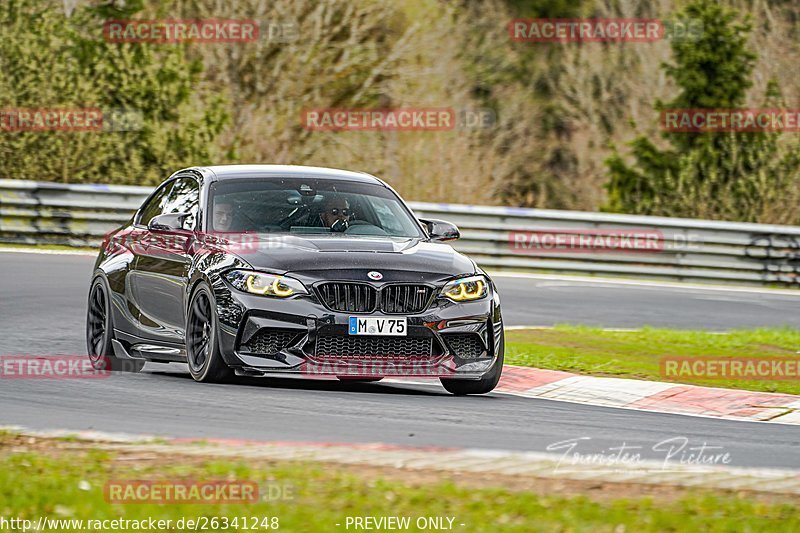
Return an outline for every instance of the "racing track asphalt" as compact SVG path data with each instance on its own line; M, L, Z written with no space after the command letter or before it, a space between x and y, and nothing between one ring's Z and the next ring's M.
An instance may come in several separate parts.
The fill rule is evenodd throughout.
M583 453L610 453L609 448L624 445L645 458L663 459L664 453L651 448L666 439L687 438L690 446L718 446L730 455L733 465L800 469L800 427L754 422L741 422L598 407L497 394L460 398L449 396L439 385L385 384L360 384L289 379L243 379L228 385L195 384L181 365L148 364L142 374L119 374L96 380L0 380L0 425L18 425L38 429L96 430L184 437L331 442L373 442L417 446L446 446L546 452L548 445L569 439L583 439L574 450ZM794 296L668 288L498 277L507 324L544 324L571 322L616 327L635 327L643 324L714 329L761 325L798 325L799 298ZM0 257L0 355L85 354L83 336L86 292L93 259L87 256L1 252Z

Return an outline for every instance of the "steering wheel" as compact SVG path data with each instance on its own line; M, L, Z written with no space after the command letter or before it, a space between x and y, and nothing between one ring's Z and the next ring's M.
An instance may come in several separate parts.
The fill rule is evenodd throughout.
M304 216L307 215L310 209L310 206L303 204L300 205L277 223L277 225L283 229L288 229L292 224L300 219Z

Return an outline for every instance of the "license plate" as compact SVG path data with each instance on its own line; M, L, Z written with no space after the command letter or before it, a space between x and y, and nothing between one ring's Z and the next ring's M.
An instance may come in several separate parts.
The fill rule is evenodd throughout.
M352 315L349 319L349 326L348 331L349 335L370 335L393 336L407 336L407 321L406 317L398 318L370 317L353 317Z

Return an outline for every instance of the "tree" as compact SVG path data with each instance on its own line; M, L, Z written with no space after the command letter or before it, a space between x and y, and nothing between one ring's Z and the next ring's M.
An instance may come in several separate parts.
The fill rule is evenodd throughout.
M796 196L800 182L797 165L798 143L782 143L778 133L756 132L663 132L666 148L657 147L649 138L639 137L629 144L634 164L629 165L616 150L606 161L610 179L608 186L608 210L628 213L782 223L796 223L799 215L795 201L788 206L781 200ZM695 0L678 14L678 19L701 21L703 31L697 40L674 40L671 44L675 64L663 66L681 91L670 103L656 102L655 109L733 109L744 105L756 56L747 49L747 37L751 29L748 22L737 22L738 13L708 0ZM777 85L772 83L762 103L775 108L782 103Z
M222 129L226 119L220 99L201 89L199 62L187 61L184 46L106 42L102 33L104 22L111 18L129 18L141 9L141 1L128 1L122 11L113 7L78 7L69 17L65 17L62 1L5 0L0 7L0 110L12 108L100 108L104 113L103 131L0 131L0 177L57 181L155 184L180 167L210 162L214 157L214 139ZM129 119L125 125L120 122L121 115Z

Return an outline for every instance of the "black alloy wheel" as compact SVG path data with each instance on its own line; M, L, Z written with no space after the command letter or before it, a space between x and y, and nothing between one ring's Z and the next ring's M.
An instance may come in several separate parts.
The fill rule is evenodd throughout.
M88 304L86 330L87 352L94 368L98 370L110 370L115 371L138 372L144 367L144 361L127 359L121 359L115 356L112 343L113 339L113 326L109 295L104 280L99 277L94 280L91 286Z
M234 373L224 362L221 356L217 338L218 324L213 302L213 296L206 284L201 284L195 291L191 299L187 315L186 342L186 349L187 361L192 378L199 382L223 382L233 377Z

